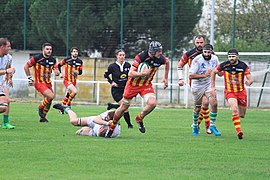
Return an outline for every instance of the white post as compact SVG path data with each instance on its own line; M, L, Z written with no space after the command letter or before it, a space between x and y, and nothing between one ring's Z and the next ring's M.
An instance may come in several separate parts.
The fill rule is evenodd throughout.
M100 81L97 81L97 93L96 91L97 96L97 100L96 104L99 105L100 97Z
M212 0L212 4L211 15L211 22L210 37L210 43L214 48L214 26L215 22L214 24L215 12L215 0Z

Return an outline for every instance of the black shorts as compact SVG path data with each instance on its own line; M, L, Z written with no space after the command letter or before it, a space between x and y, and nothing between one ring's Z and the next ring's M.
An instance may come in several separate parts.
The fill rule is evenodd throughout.
M113 98L116 102L120 102L118 101L122 100L124 91L124 88L117 88L113 87L111 89L111 93Z

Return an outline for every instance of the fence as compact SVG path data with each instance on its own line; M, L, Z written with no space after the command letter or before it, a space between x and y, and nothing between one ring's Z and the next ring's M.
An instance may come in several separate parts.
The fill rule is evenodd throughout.
M82 50L84 55L93 56L102 54L102 57L114 57L114 50L120 47L125 48L128 57L132 57L143 49L145 49L151 40L159 40L163 45L164 52L171 57L181 55L183 49L190 49L193 45L191 41L196 34L201 33L209 37L210 23L211 21L211 34L215 34L215 38L210 43L215 43L215 50L224 51L231 47L232 41L232 32L237 28L235 36L236 38L236 45L241 51L249 49L253 51L269 51L269 45L267 37L269 37L269 4L264 1L250 1L247 3L242 0L237 0L237 7L233 6L232 1L216 1L216 5L212 8L216 12L211 12L211 7L213 0L171 0L167 1L161 0L97 0L48 0L44 1L26 0L21 1L9 0L2 0L0 6L0 23L1 21L0 31L1 37L7 37L11 40L13 49L24 50L40 50L43 43L49 41L54 45L54 55L67 55L70 47L77 46ZM232 23L234 17L236 22ZM93 53L96 51L101 53Z
M79 80L77 85L79 93L74 101L75 103L88 104L105 105L109 102L113 102L110 93L110 87L107 81L81 81ZM162 89L163 85L162 83L153 83L157 99L158 99L159 106L180 107L188 108L193 106L192 96L188 85L181 87L178 86L178 84L169 84L169 88L165 90ZM270 103L268 100L270 97L270 87L258 87L252 86L247 88L248 98L248 107L257 107L259 95L261 90L264 89L263 98L260 102L259 107L264 108L270 108ZM15 89L20 82L21 87L27 87L27 93L17 93L17 95L14 94L14 91L11 90L11 98L21 101L28 101L32 102L39 101L42 99L41 95L34 90L34 87L29 87L27 86L28 82L26 79L14 79L14 85ZM53 80L53 87L56 96L54 101L61 101L64 94L64 89L63 85L62 80ZM226 107L227 105L224 99L224 93L223 95L224 86L217 85L217 92L218 102L220 107ZM143 106L143 99L138 95L133 101L133 105L139 106ZM174 89L173 94L174 99L171 103L170 96L170 88ZM86 96L84 92L88 92ZM25 91L25 88L20 89ZM83 90L80 88L83 87Z

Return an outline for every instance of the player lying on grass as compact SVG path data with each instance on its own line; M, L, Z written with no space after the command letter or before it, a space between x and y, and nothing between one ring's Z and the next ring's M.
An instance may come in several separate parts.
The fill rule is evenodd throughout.
M54 108L64 112L64 113L68 114L69 118L71 124L75 126L82 126L82 128L76 131L77 136L78 135L89 136L98 136L105 137L105 135L109 129L109 125L113 118L115 111L112 110L106 111L97 116L93 116L78 118L75 112L71 110L68 106L64 106L60 104L56 104L52 107ZM116 137L120 136L120 124L118 123L112 135L112 137Z

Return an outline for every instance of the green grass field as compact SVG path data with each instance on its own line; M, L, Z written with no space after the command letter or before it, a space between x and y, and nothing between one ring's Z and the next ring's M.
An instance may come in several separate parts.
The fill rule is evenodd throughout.
M200 136L194 138L191 132L191 109L157 109L151 114L145 118L146 133L141 135L133 119L134 129L128 129L123 119L121 121L122 129L120 138L109 139L98 137L82 137L74 134L78 127L74 127L69 123L67 115L60 115L55 109L51 109L47 117L50 122L45 124L39 123L37 113L37 104L11 104L11 123L17 127L13 130L0 129L1 148L0 161L0 179L270 179L270 150L269 111L263 110L248 110L246 118L241 120L241 124L244 135L244 140L238 140L232 123L230 110L219 110L217 126L222 133L221 138L206 134L202 125ZM80 116L96 115L104 111L106 107L86 106L74 106L73 110ZM130 108L132 120L141 108Z

